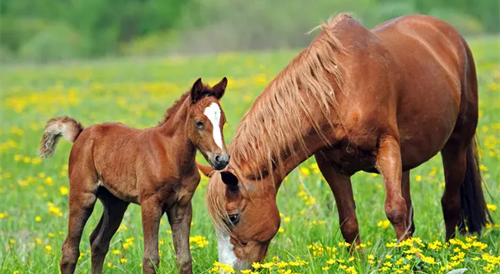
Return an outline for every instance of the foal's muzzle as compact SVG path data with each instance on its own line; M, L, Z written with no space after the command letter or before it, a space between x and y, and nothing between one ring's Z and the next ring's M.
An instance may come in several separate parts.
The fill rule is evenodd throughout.
M213 158L209 160L210 165L216 170L221 170L225 168L228 164L230 159L230 155L227 153L216 153L218 154L214 154Z

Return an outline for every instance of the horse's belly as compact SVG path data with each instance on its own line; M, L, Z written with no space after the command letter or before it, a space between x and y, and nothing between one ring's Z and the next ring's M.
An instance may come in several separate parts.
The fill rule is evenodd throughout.
M459 109L450 93L443 92L442 97L427 104L420 104L416 110L398 115L403 117L399 123L400 143L403 169L406 170L416 167L427 161L441 151L445 145L453 131L458 117Z

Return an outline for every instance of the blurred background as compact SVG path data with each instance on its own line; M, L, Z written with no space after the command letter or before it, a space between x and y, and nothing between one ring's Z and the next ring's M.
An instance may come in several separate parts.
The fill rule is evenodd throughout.
M243 0L84 0L1 0L0 5L0 59L1 63L24 62L45 62L123 56L153 56L175 54L193 54L232 51L241 51L283 48L300 48L306 46L312 38L304 34L318 24L339 12L350 12L367 27L372 27L385 20L405 14L420 13L432 15L443 19L452 24L465 36L473 36L498 33L500 29L499 0L309 0L255 0L251 1Z

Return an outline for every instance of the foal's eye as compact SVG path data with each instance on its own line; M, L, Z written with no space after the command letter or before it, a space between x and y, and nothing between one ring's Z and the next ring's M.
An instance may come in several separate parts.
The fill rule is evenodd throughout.
M237 214L231 214L227 216L229 217L229 219L231 223L231 224L235 226L239 221L239 215Z
M202 129L204 126L203 122L201 121L197 121L195 124L198 129Z

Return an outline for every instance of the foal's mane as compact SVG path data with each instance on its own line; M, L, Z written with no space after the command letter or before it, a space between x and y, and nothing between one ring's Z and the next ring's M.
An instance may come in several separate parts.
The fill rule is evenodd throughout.
M174 103L171 107L166 110L163 120L160 121L158 125L159 126L163 125L164 124L172 117L173 117L180 107L184 102L189 95L190 95L190 91L188 91L181 95L181 97L177 100Z
M345 50L335 35L335 27L340 21L351 17L345 14L341 14L325 23L320 25L313 29L322 29L321 33L317 35L310 45L291 61L266 88L240 122L230 146L231 154L236 164L245 163L252 173L258 177L262 177L263 173L282 167L281 159L282 153L290 153L294 150L293 146L298 143L302 149L306 149L301 126L307 120L326 143L326 138L321 134L320 125L312 116L314 102L318 105L323 115L328 119L330 111L335 110L337 104L334 90L334 86L341 87L341 68L337 59L337 54L345 54ZM250 158L252 163L247 163Z
M167 122L171 117L175 116L175 115L186 99L186 98L191 96L190 95L191 91L186 91L188 92L183 93L179 99L174 102L174 103L171 107L166 110L163 120L161 120L158 124L158 126L161 126ZM209 96L213 96L215 95L211 87L207 85L203 85L202 98L201 96L200 100L204 97Z

